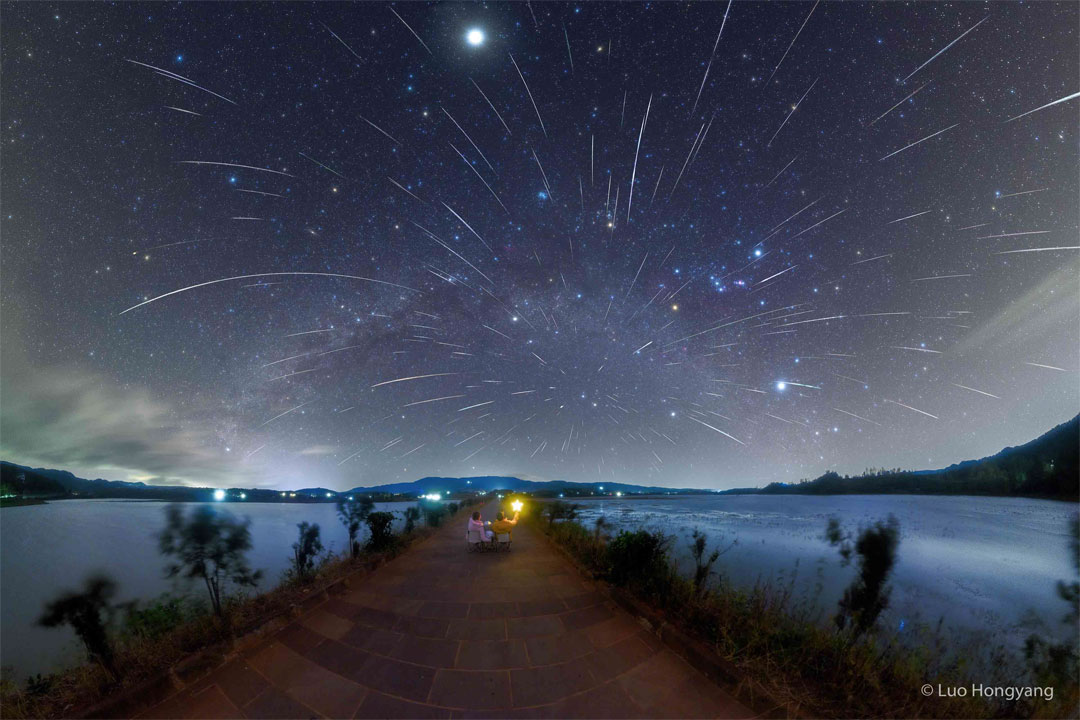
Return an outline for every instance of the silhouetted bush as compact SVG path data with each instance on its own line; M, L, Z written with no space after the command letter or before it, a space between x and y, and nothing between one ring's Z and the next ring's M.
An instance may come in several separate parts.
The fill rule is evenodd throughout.
M649 596L660 596L670 587L673 573L667 554L670 542L668 537L661 533L639 530L634 532L620 531L607 546L607 577L613 584L624 587L631 587Z
M411 533L414 531L416 523L420 518L421 515L420 508L415 506L407 507L404 513L405 526L404 530L406 534Z
M900 539L900 527L897 519L891 514L887 520L862 529L852 544L852 537L842 530L836 518L830 518L826 531L826 538L830 544L838 547L845 566L851 562L853 555L857 555L857 577L845 590L839 602L840 611L834 620L841 630L850 627L855 636L861 635L873 627L881 613L889 604L890 588L885 585L895 563Z
M370 537L368 543L368 548L374 551L384 550L390 547L394 541L394 536L392 530L393 514L388 512L373 512L368 515L367 522L370 532Z
M446 504L448 515L455 515L459 508L459 504L456 502L450 502Z
M440 526L447 513L447 507L440 502L432 501L421 501L420 506L422 512L424 516L426 525L433 528Z
M347 529L350 552L353 558L357 557L360 552L360 546L357 537L360 528L368 516L374 509L375 503L370 496L364 496L359 501L355 501L341 498L337 500L336 506L338 517Z
M723 550L716 548L706 559L707 537L705 533L695 529L692 533L692 542L690 546L691 555L695 564L692 580L695 593L700 594L706 589L708 578L714 574L712 567L721 555L725 554L738 543L735 539Z
M127 606L127 612L124 623L124 631L127 635L140 638L154 639L170 631L182 623L190 613L185 612L184 602L182 598L164 595L140 607L137 603L132 603Z
M556 520L573 521L577 516L580 505L559 500L556 500L544 503L543 513L548 519L549 528L553 526Z
M115 612L112 600L116 592L116 584L108 577L97 575L87 579L81 591L65 593L47 604L37 623L45 627L56 627L62 625L70 625L83 644L91 660L101 663L112 675L116 676L113 649L109 641L106 627Z
M293 571L297 579L305 580L313 573L317 556L323 549L320 534L320 528L317 523L311 524L307 522L302 522L297 525L299 533L298 540L292 544L293 554Z
M166 527L159 535L159 549L165 556L175 558L175 562L166 567L167 577L182 575L187 578L201 578L206 585L215 615L223 617L222 603L227 581L243 586L255 586L261 577L261 571L251 571L244 554L252 548L249 520L240 521L226 513L216 511L212 506L198 505L192 511L189 518L185 518L180 504L172 504L165 509Z

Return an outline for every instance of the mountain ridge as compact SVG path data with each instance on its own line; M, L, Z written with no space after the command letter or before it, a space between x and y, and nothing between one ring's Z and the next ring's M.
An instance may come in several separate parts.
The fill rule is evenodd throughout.
M902 471L886 470L849 477L830 471L814 479L793 483L772 483L760 488L736 488L721 491L691 488L672 488L613 482L582 483L563 480L541 481L494 475L455 478L430 476L413 481L355 488L340 492L316 486L297 490L228 488L227 500L244 499L254 502L331 502L341 495L417 496L432 493L505 490L551 495L582 496L620 492L627 494L919 494L1025 496L1080 502L1080 414L1026 443L1008 447L983 458L959 462L937 470ZM0 460L0 482L4 489L1 495L19 497L80 497L199 501L211 500L215 488L159 485L136 482L81 478L66 470L34 468Z

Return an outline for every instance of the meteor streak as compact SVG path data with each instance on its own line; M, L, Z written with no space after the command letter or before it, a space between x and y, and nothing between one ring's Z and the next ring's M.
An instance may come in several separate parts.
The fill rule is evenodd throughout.
M313 272L273 272L230 277L205 282L178 289L146 300L122 311L117 314L121 315L161 299L180 293L214 284L239 280L263 277L288 276L312 276L359 280L384 285L414 292L421 292L415 289L393 283L360 276L333 273Z

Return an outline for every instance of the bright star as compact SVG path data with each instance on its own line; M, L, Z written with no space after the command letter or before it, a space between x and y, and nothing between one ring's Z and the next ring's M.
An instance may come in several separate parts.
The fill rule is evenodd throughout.
M482 30L474 28L467 32L466 39L469 44L473 46L479 46L483 44L485 40L485 35Z
M782 381L780 381L776 383L776 389L779 391L784 391L786 388L786 383Z

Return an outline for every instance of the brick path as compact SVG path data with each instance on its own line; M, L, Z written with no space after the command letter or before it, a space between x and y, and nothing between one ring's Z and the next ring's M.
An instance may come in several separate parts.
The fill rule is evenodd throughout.
M467 718L706 718L751 717L752 713L644 631L626 612L605 603L576 569L524 522L515 531L511 553L465 553L463 514L438 533L311 610L265 642L141 716L149 718ZM494 504L484 508L485 520L494 514Z

